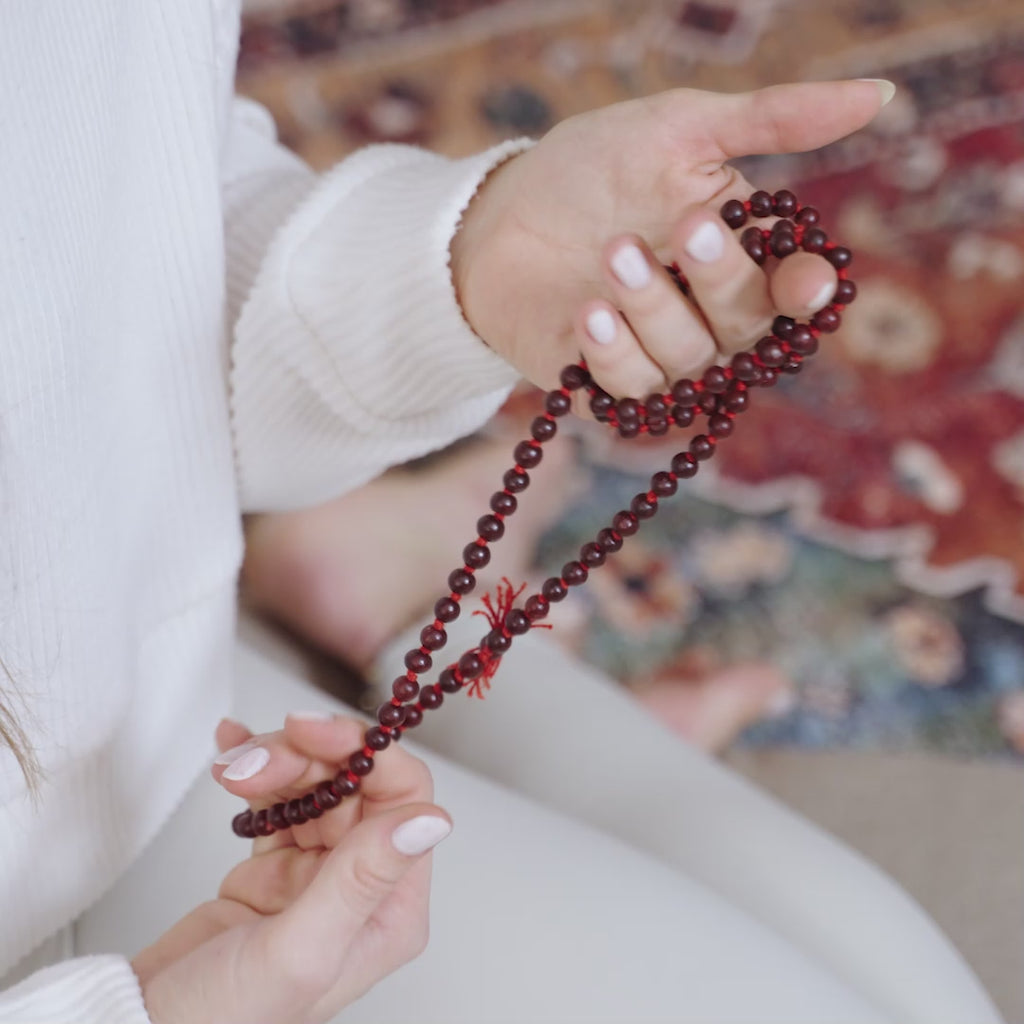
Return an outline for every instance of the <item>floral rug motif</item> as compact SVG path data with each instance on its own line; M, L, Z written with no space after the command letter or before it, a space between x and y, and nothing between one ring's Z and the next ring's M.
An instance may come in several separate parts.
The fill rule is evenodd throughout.
M310 0L250 19L243 44L240 85L274 111L286 141L319 166L370 140L411 141L457 155L510 135L541 132L557 119L591 106L676 85L735 90L803 76L892 78L898 96L871 128L816 155L746 160L744 171L761 186L788 186L822 211L825 226L854 249L859 297L802 375L760 392L715 460L561 610L558 636L629 685L651 677L684 678L732 660L773 660L795 683L792 699L744 733L742 744L937 750L979 756L1024 755L1024 119L1024 0L864 0L618 3L613 0L537 3L532 0ZM679 438L628 445L597 429L577 431L587 479L582 497L540 546L538 566L558 565L605 523L594 510L622 507L679 445Z

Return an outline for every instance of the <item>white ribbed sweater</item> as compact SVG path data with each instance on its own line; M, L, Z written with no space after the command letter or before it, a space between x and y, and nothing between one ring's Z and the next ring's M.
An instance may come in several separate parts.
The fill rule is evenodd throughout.
M460 316L448 270L448 244L481 178L518 144L454 162L401 146L362 151L320 180L276 145L265 113L232 97L238 0L12 0L0 18L0 630L1 685L39 755L46 777L40 801L32 805L11 752L0 749L0 973L93 902L152 838L209 757L212 727L227 708L242 511L309 504L358 485L390 465L442 445L483 422L501 402L515 374L474 336ZM147 1021L129 965L111 957L69 961L0 994L0 1021Z

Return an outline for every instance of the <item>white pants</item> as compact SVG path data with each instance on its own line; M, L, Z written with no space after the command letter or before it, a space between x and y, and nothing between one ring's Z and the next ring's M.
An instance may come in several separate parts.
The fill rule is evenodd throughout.
M485 703L456 694L416 732L435 775L437 801L453 815L456 831L436 852L431 941L427 953L380 985L339 1019L353 1024L613 1021L712 1024L998 1024L1000 1017L961 958L930 921L895 885L855 854L665 731L613 684L534 635L516 641ZM181 915L214 893L221 877L247 850L228 828L237 803L206 778L198 781L168 830L106 897L76 924L75 952L135 952ZM267 656L267 639L252 631L239 648L237 717L258 731L277 728L287 710L341 707L304 681L282 656Z

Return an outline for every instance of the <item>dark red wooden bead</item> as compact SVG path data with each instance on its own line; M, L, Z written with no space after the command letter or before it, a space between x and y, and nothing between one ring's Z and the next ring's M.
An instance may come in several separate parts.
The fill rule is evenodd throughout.
M770 194L763 190L757 190L750 195L749 199L750 211L751 215L760 218L769 216L772 212L772 198Z
M549 602L541 595L534 594L529 597L526 602L524 608L525 613L531 622L544 618L549 613Z
M811 206L805 206L795 214L794 219L796 223L807 228L812 227L818 223L820 219L820 215L818 210Z
M458 664L459 673L464 680L471 680L475 679L483 672L484 666L483 662L479 656L474 651L470 651L463 654L460 658Z
M752 356L748 353L739 353L732 358L730 365L736 378L741 381L749 382L757 378L757 366Z
M765 366L772 367L781 366L786 360L788 356L780 341L774 337L768 336L758 341L755 347L755 351Z
M656 497L652 502L647 493L640 493L633 498L630 505L631 511L640 519L647 519L652 517L656 514L658 506Z
M727 225L733 229L737 229L741 227L746 223L748 215L746 209L741 201L732 199L725 202L720 209L720 215Z
M559 577L550 577L544 581L541 590L542 595L550 602L556 603L564 599L567 595L568 589Z
M462 554L465 565L476 569L484 568L491 561L491 554L489 549L485 545L474 543L469 543L463 550Z
M504 633L501 629L492 629L484 638L481 645L487 647L492 653L500 656L506 652L511 646L512 642L512 638Z
M578 365L571 365L564 368L560 374L560 382L562 386L571 391L576 390L585 386L590 383L590 373Z
M614 408L616 403L614 398L610 395L600 390L592 396L589 404L591 411L599 421L605 419Z
M580 561L590 569L597 568L604 564L606 558L605 554L595 542L588 542L581 547L580 552Z
M777 216L782 217L788 217L793 216L796 211L798 204L797 198L790 190L784 189L780 189L773 194L772 199L772 213Z
M755 226L751 226L746 229L740 237L740 242L742 247L748 255L758 263L762 263L766 256L766 251L764 239L761 233L761 229Z
M628 439L636 437L640 434L640 424L637 420L636 422L621 423L618 427L618 432L621 437Z
M415 699L418 695L420 689L420 685L406 676L400 676L395 679L392 686L392 693L397 700L403 703Z
M787 219L783 219L775 222L771 227L769 234L769 240L775 236L785 235L795 237L795 225Z
M548 393L545 399L545 407L546 411L555 416L562 416L570 411L572 402L570 397L561 392L556 390Z
M588 577L589 571L583 564L577 561L572 561L565 564L562 568L561 573L561 577L569 587L582 585Z
M695 412L692 406L685 406L674 405L671 411L672 419L677 426L684 427L689 426L693 421L695 417Z
M673 458L671 464L671 470L677 477L685 479L693 477L698 472L698 464L696 458L688 452L679 452Z
M348 769L357 776L362 777L368 774L372 770L374 763L373 759L361 751L351 754L348 760ZM409 709L405 709L407 715Z
M627 397L619 400L616 405L616 413L618 420L622 423L638 421L640 418L640 404L635 398Z
M284 813L285 809L285 803L279 802L269 808L268 821L275 831L279 831L284 830L290 827Z
M815 313L811 320L812 325L820 331L824 333L832 333L839 329L841 322L841 318L839 312L829 307L827 307Z
M379 726L373 726L367 730L364 736L364 741L367 746L376 751L381 751L387 748L391 742L391 736Z
M816 254L824 251L828 238L826 232L816 227L812 227L805 232L800 246L807 252Z
M714 442L707 436L702 434L694 437L691 441L689 447L689 451L698 462L708 459L714 454L715 448Z
M797 326L796 321L791 318L782 316L777 316L773 321L771 334L784 341L788 341L790 335L793 329Z
M516 512L518 505L518 501L515 496L504 491L497 491L492 494L489 505L491 509L494 513L506 516L510 516Z
M669 406L662 394L658 393L651 393L644 401L644 405L647 411L648 418L655 417L664 417L668 412Z
M602 528L597 535L596 543L600 546L601 550L608 554L616 552L622 548L623 544L623 540L621 535L613 529L607 528Z
M736 413L741 413L747 409L749 405L749 392L745 390L741 391L731 391L725 398L725 407L729 412Z
M256 834L253 825L253 813L251 809L248 809L235 816L232 820L232 828L235 834L242 838L251 839L255 838Z
M777 381L777 374L774 368L764 367L761 372L757 384L761 387L773 387Z
M420 637L421 645L431 651L435 651L444 647L447 641L447 635L445 631L432 625L428 625L421 630Z
M676 493L678 486L677 481L669 472L661 471L654 474L651 479L651 489L659 498L670 497Z
M529 631L530 627L530 621L525 612L519 608L513 608L508 613L505 620L505 627L511 635L522 635Z
M650 436L655 437L661 436L667 433L669 429L669 424L666 418L649 418L647 422L647 432Z
M625 511L620 511L614 517L612 523L613 528L616 532L625 537L634 535L637 531L639 527L638 517L631 512Z
M315 793L309 793L300 798L302 811L311 820L315 820L322 816L324 812L317 802Z
M818 341L813 332L802 324L798 324L791 330L788 344L793 352L800 355L810 355L818 350Z
M423 712L415 706L412 706L407 709L407 717L404 726L407 729L415 728L422 722L423 716Z
M530 479L529 474L521 470L517 470L513 468L506 471L503 477L503 485L510 493L520 493L526 489L530 483Z
M716 437L727 437L733 432L733 422L730 417L723 414L717 414L709 418L708 425L709 432Z
M843 279L838 282L833 298L833 302L846 306L856 298L857 290L856 284L851 280L847 279Z
M461 595L467 594L473 590L476 583L474 574L460 568L452 571L449 575L447 581L450 590L454 593Z
M722 367L715 365L708 368L703 375L702 380L705 387L708 391L714 394L719 394L725 391L729 384L729 377L725 372Z
M556 423L553 420L543 416L538 416L532 421L530 431L532 437L539 442L546 442L555 436L558 428Z
M505 531L505 524L493 514L487 514L478 519L476 525L478 535L489 542L493 542L501 539L504 535Z
M316 801L323 811L331 810L342 802L342 797L336 785L333 780L325 780L318 784L315 790Z
M256 812L253 818L253 830L257 836L268 836L274 833L275 829L269 820L269 810L265 808Z
M403 706L399 706L389 702L379 706L377 713L377 719L381 726L392 728L402 725L405 719L406 710Z
M851 264L853 259L852 252L847 248L840 245L828 250L824 254L826 259L837 269L845 269Z
M343 798L354 795L358 791L359 787L358 782L350 778L347 773L347 768L338 773L333 781L335 786L339 793Z
M514 449L514 456L516 463L526 469L535 468L542 460L543 456L543 452L541 448L538 444L527 441L522 441L517 444Z
M283 814L290 827L295 827L304 824L309 820L302 808L302 802L301 798L295 798L286 802Z
M709 414L713 412L717 407L717 395L709 391L705 391L698 396L697 407L702 413Z
M440 688L436 686L432 686L424 689L421 693L419 702L423 709L428 710L434 710L442 705L444 699L444 695Z
M770 251L778 258L783 259L795 253L799 247L793 235L780 232L772 236L769 243Z
M692 406L696 403L697 393L694 383L690 378L684 378L675 382L672 386L671 391L671 395L676 404L682 406Z
M454 693L459 691L462 686L461 682L457 679L453 668L449 665L438 675L438 684L444 693Z
M406 668L410 671L418 675L429 671L432 666L433 662L431 657L428 653L418 649L412 649L405 655L404 662Z
M778 369L780 373L785 373L789 375L794 375L800 373L803 367L802 358L795 355L790 357L784 365Z
M436 619L444 623L449 623L456 620L459 616L461 612L461 604L449 597L442 597L434 604L434 615Z

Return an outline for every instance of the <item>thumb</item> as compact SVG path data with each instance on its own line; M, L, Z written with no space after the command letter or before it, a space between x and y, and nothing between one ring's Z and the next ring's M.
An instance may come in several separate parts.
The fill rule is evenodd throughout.
M403 910L411 915L410 928L420 925L425 929L429 894L429 866L422 857L451 833L452 823L447 813L433 804L420 803L407 805L363 820L327 855L316 876L295 903L270 923L273 933L271 944L293 952L300 948L321 955L328 951L332 963L322 964L330 979L357 936L375 912L406 878L415 883L403 902ZM415 868L417 878L409 877Z
M896 87L887 80L866 80L815 82L780 85L740 94L706 94L709 98L702 110L704 134L712 149L707 159L718 162L747 155L793 153L815 149L840 139L865 126L893 96Z

